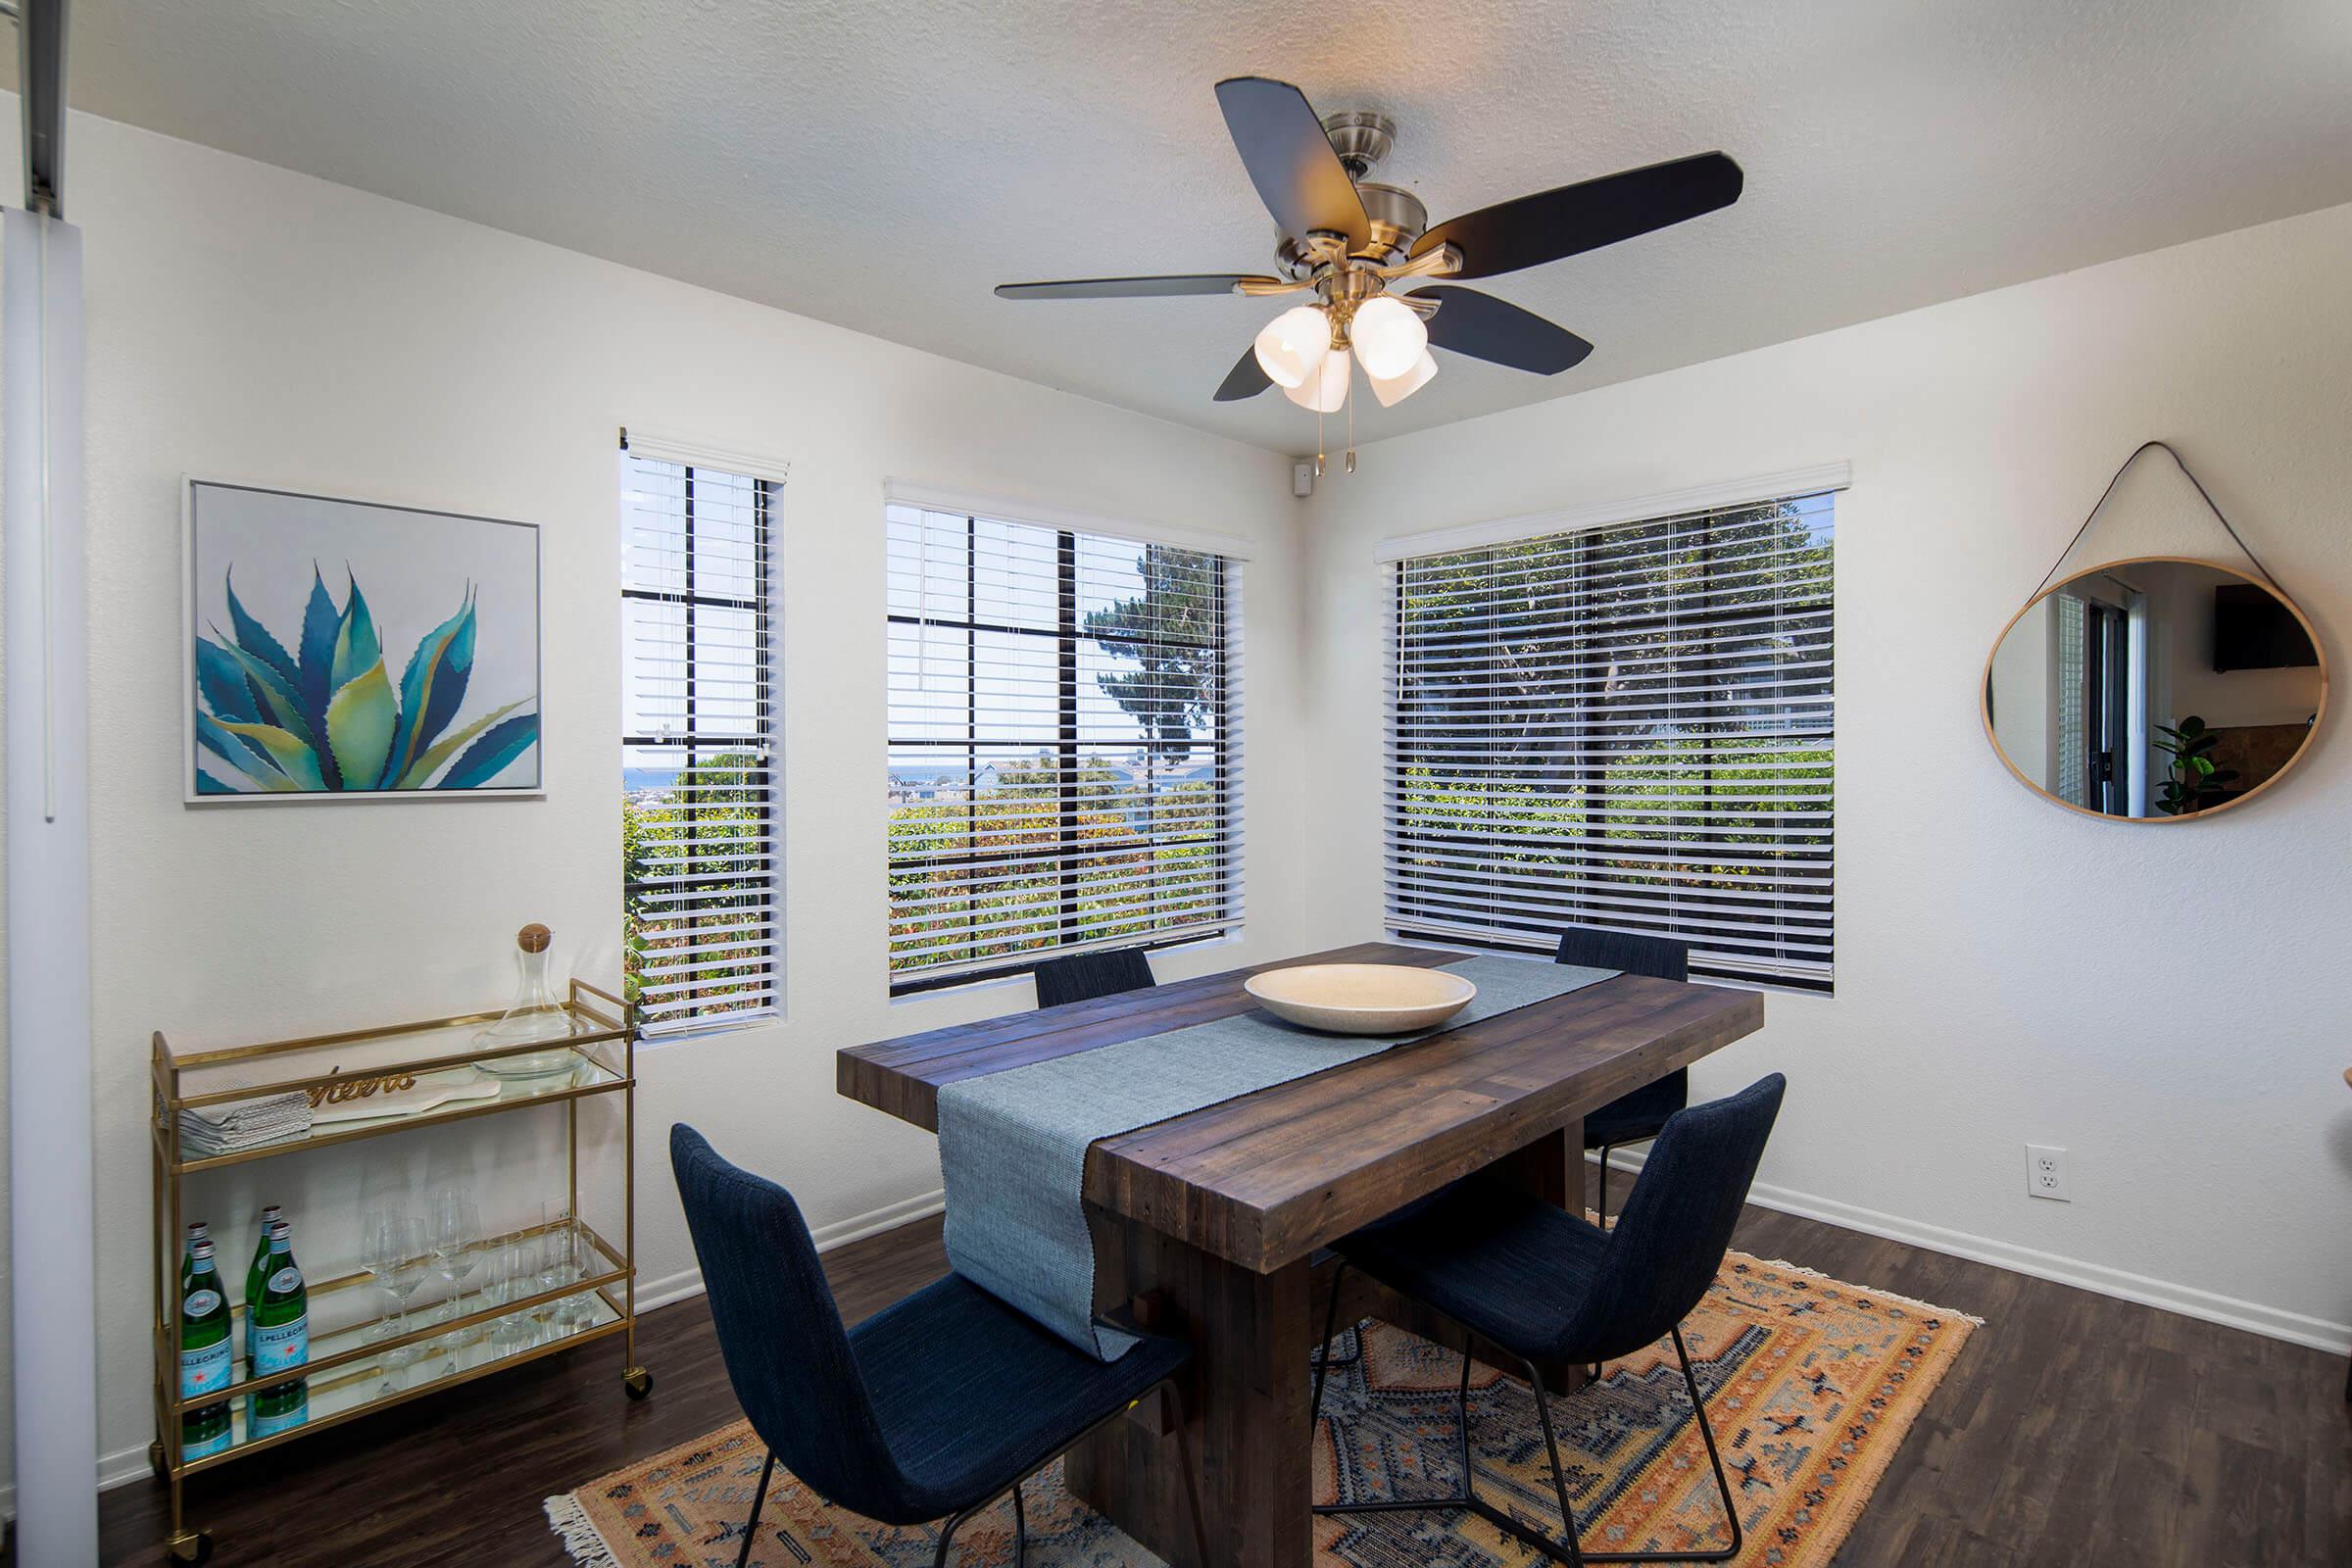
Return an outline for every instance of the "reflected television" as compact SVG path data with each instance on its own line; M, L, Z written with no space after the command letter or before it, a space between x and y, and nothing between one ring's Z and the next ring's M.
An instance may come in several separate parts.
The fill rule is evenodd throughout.
M2317 665L2318 657L2312 640L2295 614L2266 588L2250 583L2225 583L2216 587L2213 631L2213 664L2216 671Z

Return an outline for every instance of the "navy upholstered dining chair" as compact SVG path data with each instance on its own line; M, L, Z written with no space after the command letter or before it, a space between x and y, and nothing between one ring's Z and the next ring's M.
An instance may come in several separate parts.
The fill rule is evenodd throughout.
M1742 1529L1680 1326L1717 1274L1784 1096L1786 1080L1777 1072L1725 1100L1684 1109L1668 1119L1615 1229L1605 1231L1518 1188L1477 1178L1447 1190L1428 1206L1401 1211L1336 1242L1342 1270L1356 1266L1394 1290L1438 1309L1464 1328L1462 1380L1457 1395L1462 1491L1452 1497L1341 1501L1316 1507L1319 1514L1463 1508L1550 1558L1565 1562L1727 1561L1740 1552ZM1592 1362L1617 1358L1670 1335L1730 1524L1730 1546L1703 1552L1582 1552L1548 1399L1538 1361ZM1469 1440L1467 1396L1474 1342L1481 1338L1518 1360L1534 1394L1566 1538L1557 1542L1478 1496ZM1341 1292L1335 1277L1323 1342L1331 1343ZM1319 1421L1325 1377L1319 1371L1314 1385L1314 1417Z
M1033 970L1039 1007L1047 1007L1154 987L1155 981L1146 954L1141 949L1121 949L1070 955L1042 961Z
M767 1485L779 1456L793 1475L828 1501L886 1524L908 1525L943 1519L934 1564L943 1568L957 1527L1010 1491L1015 1524L1015 1568L1025 1563L1026 1528L1020 1484L1088 1434L1157 1389L1168 1399L1199 1551L1206 1555L1178 1377L1191 1353L1182 1341L1149 1334L1117 1361L1099 1362L954 1273L849 1329L844 1326L807 1225L788 1191L727 1162L693 1129L679 1123L670 1134L672 1164L730 1382L745 1414L768 1450L736 1562L748 1563Z
M1688 1104L1688 1069L1677 1069L1588 1113L1584 1123L1584 1148L1598 1151L1599 1168L1595 1212L1607 1223L1608 1158L1615 1148L1655 1139L1669 1117ZM1554 962L1589 966L1681 982L1688 980L1688 945L1678 940L1572 926L1561 933Z

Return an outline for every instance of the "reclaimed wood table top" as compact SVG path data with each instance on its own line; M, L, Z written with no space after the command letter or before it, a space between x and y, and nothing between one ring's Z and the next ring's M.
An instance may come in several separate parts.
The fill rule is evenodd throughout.
M1764 998L1757 992L1619 974L1593 985L1099 1142L1085 1162L1085 1200L1257 1272L1270 1272L1422 1194L1476 1169L1762 1026ZM1047 1009L1040 1009L840 1051L836 1066L840 1094L936 1131L938 1088L948 1083L1243 1013L1256 1006L1241 985L1250 973L1306 962L1448 963L1468 955L1439 949L1374 942Z

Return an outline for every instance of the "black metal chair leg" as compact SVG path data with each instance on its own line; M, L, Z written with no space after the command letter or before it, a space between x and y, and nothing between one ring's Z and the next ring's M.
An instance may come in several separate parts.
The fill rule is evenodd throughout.
M1599 1149L1596 1205L1595 1211L1599 1227L1605 1231L1608 1227L1607 1199L1607 1178L1612 1146L1605 1143ZM1592 1380L1598 1381L1603 1373L1602 1363L1595 1361L1589 1366L1589 1375Z
M1522 1364L1537 1405L1566 1537L1564 1542L1533 1529L1478 1496L1469 1441L1467 1396L1474 1339L1466 1336L1462 1377L1457 1393L1458 1437L1463 1475L1462 1493L1448 1497L1391 1499L1318 1505L1312 1511L1321 1515L1466 1509L1513 1540L1570 1568L1602 1563L1720 1563L1737 1557L1744 1541L1734 1498L1705 1411L1689 1354L1678 1326L1671 1334L1725 1509L1732 1540L1728 1547L1701 1552L1586 1552L1581 1548L1547 1395L1539 1369L1527 1359Z
M1347 1265L1344 1259L1335 1270L1331 1283L1331 1292L1323 1334L1320 1343L1327 1350L1335 1334L1341 1295ZM1310 1406L1310 1431L1319 1418L1326 1376L1332 1363L1327 1353L1316 1360L1312 1402Z
M1545 1389L1539 1370L1531 1360L1522 1360L1536 1401L1563 1524L1566 1549L1565 1560L1579 1568L1587 1561L1582 1551ZM1557 1544L1545 1540L1539 1543L1546 1552L1556 1558L1561 1556Z
M1729 1546L1702 1552L1590 1553L1584 1560L1591 1563L1640 1562L1707 1563L1724 1562L1736 1558L1741 1550L1743 1536L1731 1488L1711 1430L1693 1369L1678 1324L1670 1333L1693 1407L1694 1417L1711 1463L1732 1538Z
M1014 1568L1025 1568L1026 1552L1026 1524L1021 1482L1015 1481L1012 1490L1012 1496L1015 1525L1015 1547Z
M766 1455L737 1559L737 1568L744 1568L749 1562L765 1494L775 1463L775 1453L771 1447Z
M1347 1354L1332 1355L1328 1345L1316 1348L1312 1353L1311 1365L1341 1368L1355 1365L1361 1361L1363 1347L1360 1325L1349 1325L1340 1332L1347 1335L1351 1348Z

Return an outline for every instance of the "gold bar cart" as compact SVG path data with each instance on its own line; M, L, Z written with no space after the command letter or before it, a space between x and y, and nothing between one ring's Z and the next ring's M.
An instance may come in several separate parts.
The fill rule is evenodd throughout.
M636 1355L634 1171L634 1019L632 1006L611 993L574 978L564 1003L570 1033L493 1049L471 1048L472 1032L503 1015L493 1011L382 1028L206 1051L176 1052L159 1031L153 1041L155 1439L149 1459L171 1491L170 1559L203 1564L213 1552L209 1535L189 1529L182 1506L185 1478L329 1429L362 1415L614 1335L624 1342L623 1388L632 1400L649 1395L653 1380ZM237 1348L226 1392L183 1402L177 1378L181 1305L177 1284L187 1178L228 1166L451 1122L553 1104L564 1106L567 1201L564 1219L483 1239L491 1249L570 1224L593 1259L585 1277L380 1339L368 1337L386 1318L364 1318L313 1336L306 1364L256 1378ZM191 1155L180 1145L180 1111L298 1091L325 1090L356 1079L426 1073L563 1047L578 1058L565 1069L534 1077L503 1079L494 1097L453 1101L413 1114L323 1126L311 1134L218 1155ZM588 1223L581 1211L579 1127L582 1101L619 1097L623 1168L618 1245ZM309 1380L309 1419L298 1427L256 1438L248 1427L248 1395L300 1378ZM181 1420L186 1410L225 1399L232 1409L229 1446L194 1459L182 1458ZM486 1330L497 1319L569 1302L577 1320L534 1343L500 1348ZM386 1376L383 1353L482 1328L476 1341L411 1369L395 1387ZM319 1299L368 1282L365 1271L307 1281L316 1318ZM230 1344L241 1348L244 1302L235 1300Z

